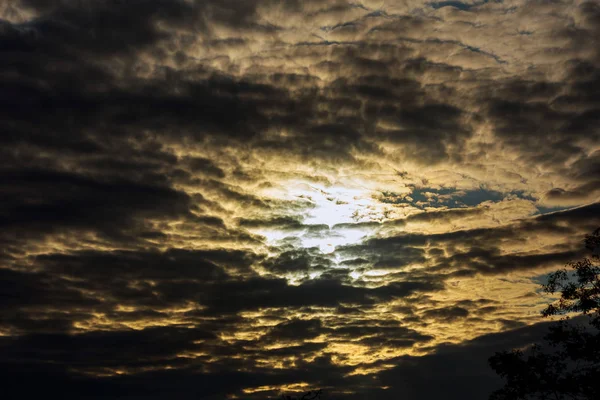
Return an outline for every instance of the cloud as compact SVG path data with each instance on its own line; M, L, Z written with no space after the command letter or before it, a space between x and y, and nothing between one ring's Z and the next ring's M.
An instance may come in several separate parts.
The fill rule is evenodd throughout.
M499 334L486 335L460 345L440 346L435 353L421 358L411 357L401 357L395 360L395 367L382 373L380 377L382 386L389 386L390 390L376 391L378 398L394 398L400 393L408 399L423 397L430 398L435 398L439 396L450 396L450 398L476 399L487 396L493 388L500 387L502 383L498 376L494 375L487 365L487 359L497 351L525 346L541 338L547 330L547 324L539 324L532 326L518 329ZM431 385L432 380L438 384Z
M433 309L425 311L424 316L429 318L433 318L438 320L447 321L451 322L452 320L466 317L470 314L465 308L459 307L449 307L447 308Z
M113 398L125 392L141 398L263 398L277 396L278 389L302 390L306 384L330 389L331 395L422 398L468 393L480 399L497 382L485 368L485 357L505 344L526 344L540 328L536 311L544 301L537 284L546 272L582 255L580 241L599 224L599 52L591 37L598 36L600 10L595 2L479 1L402 2L294 1L99 0L63 1L18 0L0 6L0 114L4 130L0 138L0 240L1 366L13 390L26 397L40 388L60 390L66 398ZM461 365L459 373L447 370L446 365Z

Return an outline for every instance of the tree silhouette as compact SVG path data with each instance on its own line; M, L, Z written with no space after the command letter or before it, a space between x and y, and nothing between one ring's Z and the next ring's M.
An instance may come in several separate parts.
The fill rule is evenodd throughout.
M585 246L593 255L567 264L572 270L570 274L566 267L549 275L548 283L542 287L546 293L561 293L560 299L543 310L542 316L563 315L562 319L554 324L544 338L545 345L536 344L526 351L517 350L498 352L489 359L489 364L505 381L504 387L492 393L489 400L527 400L531 399L552 400L584 400L600 399L600 264L600 228L590 235L586 235ZM574 322L569 315L574 313L585 315L585 323Z

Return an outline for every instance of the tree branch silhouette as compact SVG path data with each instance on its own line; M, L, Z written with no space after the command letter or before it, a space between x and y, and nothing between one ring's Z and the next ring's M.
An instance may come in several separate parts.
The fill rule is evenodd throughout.
M544 337L545 345L535 344L527 351L517 350L498 352L489 359L489 364L505 381L505 386L491 394L490 400L527 400L531 399L556 400L570 399L575 400L587 400L600 399L600 266L596 263L600 262L600 228L585 237L585 247L592 252L591 256L578 261L568 263L567 267L550 274L547 284L543 285L543 290L549 294L560 293L560 299L546 307L541 314L546 317L559 315L564 317L549 328L549 333ZM587 317L585 325L574 321L571 317L573 313Z

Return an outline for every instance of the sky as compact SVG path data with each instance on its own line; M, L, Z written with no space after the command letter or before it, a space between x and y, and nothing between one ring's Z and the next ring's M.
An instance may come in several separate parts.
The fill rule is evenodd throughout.
M582 238L600 225L600 5L597 1L509 0L502 1L330 0L12 0L0 2L0 320L0 372L5 380L3 391L29 398L59 392L64 399L268 399L321 387L330 399L480 400L503 383L486 364L493 352L527 346L545 333L547 323L538 312L552 299L540 287L548 273L581 256Z

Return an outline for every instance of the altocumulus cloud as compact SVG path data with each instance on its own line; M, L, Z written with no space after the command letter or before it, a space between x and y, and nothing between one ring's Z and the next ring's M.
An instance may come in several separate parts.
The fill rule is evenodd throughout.
M5 391L24 397L57 391L65 398L261 398L317 386L342 398L439 398L480 399L500 383L484 370L487 356L500 348L526 345L545 330L535 311L543 301L536 291L541 276L579 255L581 236L600 225L600 129L600 53L592 38L600 35L600 7L594 1L373 1L89 0L67 1L17 0L0 4L0 117L3 123L0 139L0 303L0 368L9 383ZM461 366L456 373L444 369L449 365Z

